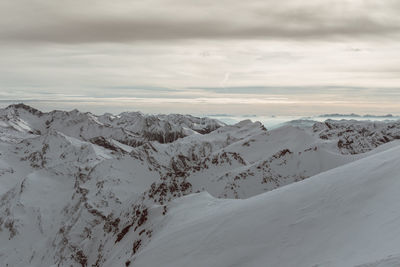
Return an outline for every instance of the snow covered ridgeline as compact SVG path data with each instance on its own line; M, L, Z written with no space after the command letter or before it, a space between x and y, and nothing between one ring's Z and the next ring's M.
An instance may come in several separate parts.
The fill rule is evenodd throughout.
M21 133L41 135L51 130L55 130L63 133L69 136L81 139L88 140L99 137L114 139L124 144L132 146L137 146L142 144L147 141L157 141L161 143L167 143L186 136L196 133L206 134L226 124L209 118L200 118L189 115L172 114L168 115L146 115L139 112L125 112L115 116L111 114L106 114L99 116L89 113L81 113L77 109L69 112L56 110L48 113L44 113L29 106L22 104L16 104L0 110L0 128L5 139L6 134Z
M106 114L110 121L91 114L76 111L43 113L24 105L16 105L1 111L0 128L0 261L11 266L151 266L157 266L159 258L152 261L146 256L150 248L164 246L160 236L176 238L173 232L180 233L187 226L194 225L204 237L211 236L201 225L208 222L214 223L213 214L227 214L236 209L236 203L256 203L252 200L277 192L263 193L341 166L368 157L376 160L380 152L396 147L400 130L399 123L383 123L348 121L330 121L310 127L300 128L289 125L268 132L259 122L244 121L235 125L223 126L209 133L201 132L198 127L201 123L184 128L189 130L187 136L168 143L153 141L141 134L140 127L152 128L152 120L149 125L133 124L134 118L117 123L112 115ZM212 266L246 265L245 261L235 258L216 261L215 253L207 253ZM396 254L392 253L363 261L359 263L396 261ZM205 243L199 241L195 235L187 234L188 242L196 246L192 251L201 251ZM187 261L193 253L188 252L187 257L176 254L181 261L171 260L170 266L188 266ZM177 123L187 125L186 116L166 115L159 119L168 122L180 117ZM280 211L280 204L271 205L270 200L254 205L261 210L267 206ZM199 202L193 193L207 191L209 195ZM249 249L243 249L242 259L251 259L253 254ZM223 222L219 228L209 228L217 235L224 235ZM218 198L249 198L244 202L218 200ZM239 220L234 212L217 220ZM206 238L208 247L226 247ZM124 142L122 137L137 138L142 142ZM261 228L256 231L262 232L270 223L259 221ZM193 262L193 266L202 265L205 259L198 257L198 262ZM349 141L346 147L340 145L344 135ZM174 220L185 223L174 228ZM185 195L184 202L174 200ZM382 164L391 170L392 164ZM232 243L240 247L239 239ZM343 178L340 182L346 184L347 178ZM211 209L215 202L218 210ZM53 121L49 120L48 114L52 114ZM182 203L182 212L177 212ZM265 246L273 245L265 241ZM283 264L274 266L292 266Z

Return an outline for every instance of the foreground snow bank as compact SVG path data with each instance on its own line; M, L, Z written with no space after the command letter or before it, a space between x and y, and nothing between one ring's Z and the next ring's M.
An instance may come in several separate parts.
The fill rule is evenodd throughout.
M227 200L215 199L206 193L195 194L176 200L166 219L165 226L153 238L149 245L140 252L134 262L134 266L216 266L355 266L398 266L399 260L390 255L399 255L400 248L400 145L393 148L321 174L300 182L244 200Z

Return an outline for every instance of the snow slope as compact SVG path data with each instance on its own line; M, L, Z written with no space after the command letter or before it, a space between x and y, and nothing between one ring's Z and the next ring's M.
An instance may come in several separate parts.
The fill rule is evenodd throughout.
M288 186L244 200L227 200L215 199L207 193L194 194L174 201L160 231L155 234L151 242L136 256L133 266L214 266L218 267L229 266L358 266L400 266L400 260L391 256L400 254L400 145L385 152L379 153Z

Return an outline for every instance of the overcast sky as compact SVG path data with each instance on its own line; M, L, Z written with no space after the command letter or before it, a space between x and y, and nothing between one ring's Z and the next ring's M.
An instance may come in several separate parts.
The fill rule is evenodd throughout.
M246 0L71 0L65 1L43 0L2 0L0 4L0 106L22 101L42 109L78 109L98 112L119 112L125 110L139 110L152 113L166 113L177 112L199 114L213 113L275 115L302 115L326 113L400 113L400 0L301 0Z

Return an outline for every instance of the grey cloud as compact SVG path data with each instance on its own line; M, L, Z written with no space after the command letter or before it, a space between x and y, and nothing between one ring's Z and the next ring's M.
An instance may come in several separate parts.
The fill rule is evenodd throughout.
M48 0L34 1L30 4L26 1L16 0L14 4L1 8L0 15L0 41L29 43L36 42L47 42L73 44L82 43L111 42L162 41L196 39L263 39L267 40L284 39L305 40L343 38L354 39L368 37L397 37L400 33L400 24L393 9L400 11L400 6L393 1L381 1L388 4L374 10L368 9L364 2L342 11L344 5L343 1L324 1L325 5L311 0L313 4L299 5L297 1L286 1L284 5L274 1L246 1L221 1L216 4L208 2L198 4L194 1L152 1L146 6L130 6L126 1L116 1L127 6L126 10L107 11L108 5L103 1L95 2L89 1L75 2L56 5Z

